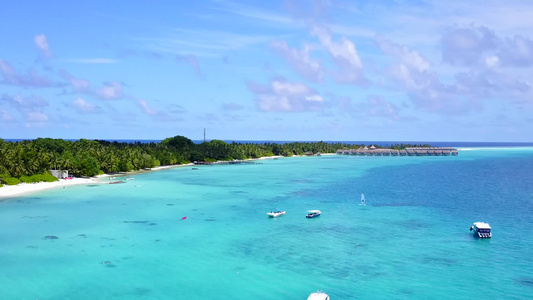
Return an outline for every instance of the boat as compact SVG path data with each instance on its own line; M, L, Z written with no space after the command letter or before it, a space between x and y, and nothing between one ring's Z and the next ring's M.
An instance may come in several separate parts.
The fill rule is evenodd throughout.
M330 299L329 295L320 291L315 292L311 293L307 299L308 300L330 300Z
M117 181L109 182L109 184L120 184L125 182L121 180Z
M307 218L312 218L317 217L321 215L321 211L319 210L309 210L306 215Z
M362 192L361 197L361 204L359 205L366 205L365 202L366 202L364 194Z
M268 216L274 218L274 217L278 217L283 215L287 212L285 211L281 211L277 210L279 211L272 211L267 213Z
M480 222L476 222L470 227L470 231L473 231L475 235L476 235L480 238L491 238L492 234L491 233L491 228L489 224L488 223Z

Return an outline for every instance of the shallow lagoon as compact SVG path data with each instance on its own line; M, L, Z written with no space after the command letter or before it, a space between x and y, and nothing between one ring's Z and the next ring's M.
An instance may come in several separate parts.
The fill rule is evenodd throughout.
M176 168L138 175L121 185L76 186L0 201L0 282L2 299L305 299L311 292L319 289L329 293L332 299L483 299L527 299L533 292L533 270L529 255L533 245L533 174L533 148L476 148L463 151L456 157L363 157L333 156L282 158L262 161L255 165L231 165ZM488 221L493 228L493 238L489 240L474 239L469 229L473 221ZM276 219L267 218L266 212L274 209L285 209L288 214ZM305 219L307 209L320 209L324 213L319 218ZM367 206L359 205L360 193L365 193Z

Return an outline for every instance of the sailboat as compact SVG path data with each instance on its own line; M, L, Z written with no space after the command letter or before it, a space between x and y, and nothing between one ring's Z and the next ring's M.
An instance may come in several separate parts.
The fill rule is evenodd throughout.
M367 205L365 204L366 200L365 202L365 197L363 193L361 195L361 204L359 205Z

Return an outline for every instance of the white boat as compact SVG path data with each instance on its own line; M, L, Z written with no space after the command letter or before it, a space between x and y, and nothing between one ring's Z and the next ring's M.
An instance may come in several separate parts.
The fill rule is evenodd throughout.
M491 238L492 234L491 233L491 228L489 224L488 223L480 222L476 222L470 227L470 231L474 231L474 234L478 236L480 238Z
M320 291L316 291L318 292L311 293L307 299L308 300L330 300L330 299L329 295Z
M321 215L321 211L319 210L309 210L306 215L307 218L312 218L317 217Z
M361 204L359 205L366 205L366 202L364 194L362 192L361 197Z
M267 213L267 215L270 217L278 217L283 215L287 212L285 211L272 211Z

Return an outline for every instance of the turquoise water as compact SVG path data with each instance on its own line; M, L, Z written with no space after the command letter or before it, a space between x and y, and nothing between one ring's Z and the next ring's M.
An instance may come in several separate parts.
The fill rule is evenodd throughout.
M0 299L304 299L317 289L327 292L333 300L346 299L528 299L533 295L533 267L531 263L533 244L533 148L481 148L461 151L458 157L366 157L332 156L270 159L254 165L201 166L195 171L189 166L136 175L124 184L78 186L5 200L0 205ZM474 238L468 228L476 221L489 222L493 229L493 238L484 240ZM265 213L275 209L287 210L287 215L270 220ZM319 209L324 213L316 219L305 219L307 209ZM367 206L359 205L361 192L365 194Z

